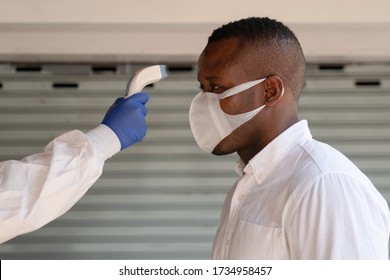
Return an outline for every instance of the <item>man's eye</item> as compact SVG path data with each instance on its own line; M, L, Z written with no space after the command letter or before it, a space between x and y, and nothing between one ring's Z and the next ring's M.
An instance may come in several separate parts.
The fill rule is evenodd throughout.
M224 87L216 85L212 85L210 88L210 91L214 93L220 94L220 93L224 92Z
M205 92L208 92L219 93L223 92L223 87L216 85L209 85L206 89L204 85L200 84L199 85L199 89Z
M218 89L219 87L219 86L214 84L210 84L210 91L213 91Z

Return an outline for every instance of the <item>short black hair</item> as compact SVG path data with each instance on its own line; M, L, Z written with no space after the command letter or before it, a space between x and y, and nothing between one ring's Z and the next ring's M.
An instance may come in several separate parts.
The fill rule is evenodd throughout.
M213 31L212 35L208 39L208 43L210 43L229 38L234 37L244 38L249 41L254 40L260 38L264 40L269 39L288 40L295 41L299 45L298 39L292 31L285 25L281 22L267 17L252 17L243 19L236 21L223 25L219 28Z
M251 17L231 22L220 27L214 30L208 40L209 44L234 37L238 38L241 44L250 43L257 47L265 48L269 50L268 54L272 56L269 60L269 65L278 61L281 63L279 74L285 77L285 82L288 82L297 98L298 98L304 83L305 60L302 48L296 36L286 25L279 21L265 17Z

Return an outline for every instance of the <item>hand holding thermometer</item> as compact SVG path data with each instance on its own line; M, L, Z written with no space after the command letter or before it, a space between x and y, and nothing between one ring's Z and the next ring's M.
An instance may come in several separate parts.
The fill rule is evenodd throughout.
M166 66L164 65L154 65L139 70L135 73L133 77L129 80L127 84L125 96L124 98L128 98L129 97L135 93L142 91L144 87L148 85L156 82L167 77Z

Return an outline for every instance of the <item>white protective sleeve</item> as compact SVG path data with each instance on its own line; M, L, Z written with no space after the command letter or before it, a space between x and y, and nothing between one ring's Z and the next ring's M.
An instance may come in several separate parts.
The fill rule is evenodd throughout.
M16 236L36 230L68 211L87 191L102 173L104 161L120 151L120 143L114 132L105 125L101 125L85 134L76 130L67 132L56 138L47 145L42 153L35 154L18 161L11 160L0 163L0 244Z

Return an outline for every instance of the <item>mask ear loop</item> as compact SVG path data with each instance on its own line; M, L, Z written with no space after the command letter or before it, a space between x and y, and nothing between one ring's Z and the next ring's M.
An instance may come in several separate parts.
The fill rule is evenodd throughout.
M216 94L219 100L225 99L226 98L237 94L258 84L266 80L268 78L264 78L256 80L247 82L236 86L220 94Z

